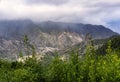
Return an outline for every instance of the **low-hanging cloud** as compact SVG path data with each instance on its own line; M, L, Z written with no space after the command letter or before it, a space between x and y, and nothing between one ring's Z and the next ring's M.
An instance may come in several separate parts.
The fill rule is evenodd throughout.
M57 5L61 5L66 3L70 0L26 0L24 1L28 4L44 4Z
M120 25L117 24L117 26L115 25L110 24L110 23L115 21L119 21L120 19L120 0L85 0L2 0L0 3L0 20L5 19L11 20L16 19L30 19L34 21L45 21L49 20L54 21L71 22L89 23L94 24L101 24L107 26L115 31L116 31L120 33Z

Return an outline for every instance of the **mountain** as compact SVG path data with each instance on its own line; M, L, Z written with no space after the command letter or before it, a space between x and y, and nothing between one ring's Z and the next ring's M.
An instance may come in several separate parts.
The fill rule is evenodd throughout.
M23 49L23 47L22 43L23 45L22 41L17 40L13 40L7 39L3 37L0 37L0 58L5 58L10 59L8 58L12 59L15 59L19 53L19 51Z
M37 26L30 20L13 20L9 21L7 20L3 20L5 21L0 21L0 36L11 39L20 39L20 37L29 32L31 31L29 30L33 30L31 29Z
M22 41L23 39L23 37L25 34L28 35L31 44L35 45L36 50L38 53L45 52L43 53L59 50L63 50L67 48L78 44L84 41L87 35L89 34L94 39L103 39L108 38L114 35L118 35L118 34L107 28L101 25L82 24L80 23L72 23L54 22L49 21L37 23L30 20L13 20L7 21L9 20L3 20L5 21L0 21L0 38L1 36L0 45L0 56L6 58L6 57L15 59L16 57L14 56L18 55L19 52L25 48L23 48L24 46Z
M96 39L100 39L107 38L111 36L118 34L109 29L101 25L94 25L88 24L74 23L68 23L56 22L46 21L48 22L43 22L38 25L43 29L40 30L44 30L43 31L48 33L53 32L51 33L57 32L58 33L62 31L74 32L80 35L83 35L84 36L89 33L92 37L92 38Z
M0 21L0 35L5 37L8 38L15 38L15 39L21 35L27 34L31 34L31 30L33 34L34 32L35 34L36 30L40 30L47 33L53 33L51 34L58 33L56 34L63 32L73 32L83 36L89 33L94 38L99 39L103 38L107 38L111 36L118 34L109 29L101 25L94 25L88 24L74 23L70 23L56 22L46 21L48 22L35 23L30 20L13 20L9 21L3 20L5 21ZM35 33L34 31L35 29Z

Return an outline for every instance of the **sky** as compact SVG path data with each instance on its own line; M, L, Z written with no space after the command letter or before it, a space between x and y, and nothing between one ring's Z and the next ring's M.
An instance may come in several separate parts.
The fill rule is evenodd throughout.
M90 24L103 25L111 29L116 32L120 33L120 0L0 0L0 20L6 20L23 19L30 19L36 22L47 21L49 20L50 21L64 22L81 23Z

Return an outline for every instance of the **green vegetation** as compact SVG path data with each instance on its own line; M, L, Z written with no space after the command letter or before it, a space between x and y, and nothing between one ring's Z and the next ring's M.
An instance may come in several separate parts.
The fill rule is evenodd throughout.
M120 36L114 36L110 38L106 41L103 40L101 41L104 41L105 44L96 51L97 54L104 55L106 54L106 49L108 46L108 41L111 40L111 48L114 53L114 51L119 53L118 54L120 57L119 52L120 54ZM97 42L97 41L96 40L96 42Z
M26 54L30 55L29 54L32 53L33 57L31 58L28 56L28 58L22 62L15 61L13 62L6 60L0 60L0 82L120 82L120 64L119 47L118 49L113 51L112 42L112 40L108 42L107 46L106 50L105 48L106 54L104 55L97 55L93 45L91 43L87 46L85 55L84 56L80 56L78 52L79 52L78 49L71 51L69 59L65 60L61 60L57 54L56 55L54 58L48 58L46 57L42 60L44 61L38 61L35 56L35 51L33 46L32 46L28 48L28 43L27 36L25 36L25 42L27 42L26 49ZM20 55L21 59L23 54L21 51ZM33 51L29 53L29 48Z

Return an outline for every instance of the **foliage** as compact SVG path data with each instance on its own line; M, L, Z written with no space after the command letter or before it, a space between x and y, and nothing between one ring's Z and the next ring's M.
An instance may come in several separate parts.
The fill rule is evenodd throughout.
M102 45L104 46L102 46L96 51L98 55L105 55L106 54L106 50L109 45L108 43L111 41L111 47L112 51L118 52L119 57L120 56L119 52L120 54L120 36L114 36L110 38L106 41L106 43Z
M56 55L53 59L53 57L46 58L42 61L38 61L36 57L34 55L32 58L28 57L24 62L20 62L16 61L12 62L7 60L0 60L0 82L120 82L120 61L119 50L117 50L113 51L112 42L114 41L110 40L112 41L109 41L107 45L108 45L106 49L105 48L106 54L104 55L98 55L97 56L96 51L92 43L91 43L87 46L85 55L84 56L80 56L79 51L78 49L74 50L71 51L70 55L69 60L61 60L59 56L56 53ZM35 52L34 53L35 55Z

